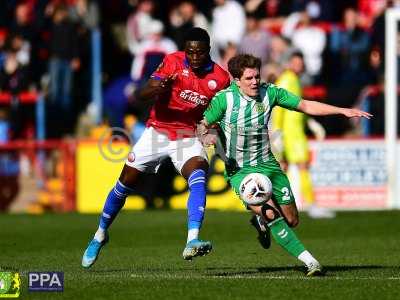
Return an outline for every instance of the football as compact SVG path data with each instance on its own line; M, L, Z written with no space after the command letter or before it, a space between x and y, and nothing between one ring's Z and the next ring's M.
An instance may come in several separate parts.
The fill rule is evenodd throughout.
M272 184L269 178L263 174L257 173L251 173L245 177L242 181L240 185L240 196L242 200L246 203L250 205L261 205L268 201L272 194Z

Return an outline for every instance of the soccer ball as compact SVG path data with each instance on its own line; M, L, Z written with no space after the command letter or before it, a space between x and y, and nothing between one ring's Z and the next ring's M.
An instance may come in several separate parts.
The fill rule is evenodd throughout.
M269 178L263 174L257 173L252 173L245 176L240 185L240 196L242 200L246 203L250 205L261 205L268 201L272 194L272 184Z

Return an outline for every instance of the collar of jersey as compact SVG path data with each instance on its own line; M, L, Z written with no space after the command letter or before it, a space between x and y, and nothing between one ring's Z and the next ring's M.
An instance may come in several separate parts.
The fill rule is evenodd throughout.
M208 72L212 71L212 70L214 63L212 60L208 60L210 61L203 67L203 71ZM190 68L190 65L186 57L184 59L184 64L185 68Z
M260 99L259 95L258 97L253 97L255 98L245 95L245 94L241 92L239 88L235 82L232 82L232 85L233 89L241 95L241 97L248 101L256 101Z

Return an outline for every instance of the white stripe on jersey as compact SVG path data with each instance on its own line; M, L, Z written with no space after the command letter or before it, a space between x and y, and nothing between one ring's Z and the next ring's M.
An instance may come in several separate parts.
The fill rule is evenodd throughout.
M262 150L263 148L262 154L262 158L263 162L267 161L269 157L269 155L270 149L268 149L270 146L269 135L268 131L269 125L268 123L271 118L270 117L272 112L271 109L269 98L267 91L266 90L265 96L263 100L263 102L265 109L264 120L264 124L267 125L264 132L262 142Z
M225 137L226 135L226 150L227 154L226 157L230 157L231 153L230 152L230 146L232 130L231 123L230 123L233 107L234 102L233 97L233 93L231 92L227 92L226 95L227 108L226 111L225 118L224 122L226 127L225 132L226 132Z
M257 164L257 147L258 149L259 145L257 145L257 140L255 139L251 139L250 137L249 141L253 142L252 143L251 145L247 145L249 146L248 149L250 153L250 158L249 164L252 166L256 166ZM257 111L255 103L253 103L253 108L251 112L251 126L254 128L259 128L258 122L258 118L259 112Z
M239 108L239 112L237 120L237 127L238 129L236 135L237 133L236 152L236 160L238 164L239 167L243 167L244 163L244 145L246 137L245 119L245 115L246 107L248 103L249 102L242 97L239 97L239 101L240 103ZM243 130L238 130L241 128Z

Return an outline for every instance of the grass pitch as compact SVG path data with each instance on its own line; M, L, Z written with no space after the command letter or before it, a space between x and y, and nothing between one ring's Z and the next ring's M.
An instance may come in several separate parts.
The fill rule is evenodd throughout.
M248 299L399 299L400 285L400 211L364 212L342 212L334 220L312 220L303 214L296 232L305 245L323 264L327 273L324 278L306 278L298 261L290 256L274 242L270 250L263 250L257 243L255 230L249 225L249 213L207 211L201 237L213 241L214 250L209 255L189 262L182 259L181 255L186 239L186 211L147 211L143 212L123 212L115 221L110 232L110 243L104 247L96 264L89 271L80 267L82 253L98 224L98 216L71 214L57 215L49 214L37 216L19 215L0 215L0 270L21 272L22 280L22 299ZM64 292L28 292L28 271L64 271Z

